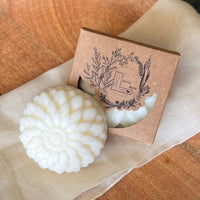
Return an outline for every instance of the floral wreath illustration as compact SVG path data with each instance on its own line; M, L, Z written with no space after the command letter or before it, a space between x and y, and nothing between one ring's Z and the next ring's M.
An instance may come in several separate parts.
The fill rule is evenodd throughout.
M103 56L102 57L100 51L99 53L96 47L93 48L94 52L94 56L92 57L92 61L91 65L87 63L87 68L83 70L86 76L84 77L89 80L92 87L94 87L98 88L99 96L102 102L106 103L106 108L111 108L116 107L117 109L126 108L128 109L132 107L136 107L137 104L141 106L140 101L141 97L146 95L146 94L150 92L150 88L147 82L149 78L150 74L151 59L151 55L149 58L145 63L144 66L137 56L135 56L133 52L127 55L122 55L121 50L121 48L115 49L117 50L112 51L112 55L110 59L107 57ZM138 74L141 78L139 84L139 90L136 96L130 100L128 101L118 101L112 102L107 98L107 94L106 90L110 87L112 86L114 79L112 78L112 74L115 70L117 67L113 65L118 63L120 67L122 67L128 64L130 62L131 63L136 62L138 66Z

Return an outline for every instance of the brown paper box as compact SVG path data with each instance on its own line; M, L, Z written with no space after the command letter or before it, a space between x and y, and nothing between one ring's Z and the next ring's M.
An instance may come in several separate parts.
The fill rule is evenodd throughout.
M149 97L156 92L157 96L155 105L148 115L143 120L132 126L124 128L109 128L108 132L117 135L127 137L131 139L147 143L153 143L167 98L177 66L180 57L179 53L157 48L131 41L118 37L102 34L86 29L81 29L78 43L68 83L70 86L78 87L78 83L80 78L87 82L90 87L94 88L97 96L105 109L111 109L116 108L120 110L136 110L143 106L145 97Z

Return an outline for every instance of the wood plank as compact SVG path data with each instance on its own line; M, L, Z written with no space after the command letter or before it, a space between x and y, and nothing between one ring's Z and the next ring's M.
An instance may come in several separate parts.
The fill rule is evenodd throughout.
M119 182L112 188L97 200L117 200L130 199L167 200L181 200L179 199L188 200L196 200L200 199L200 139L200 134L194 137L180 145L175 147L169 151L166 152L141 168L135 169Z
M45 71L73 57L79 34L80 27L86 27L117 35L125 30L134 22L156 2L156 0L142 1L130 0L116 1L112 0L108 1L95 0L84 0L80 1L66 0L17 0L13 1L7 0L1 0L0 3L1 10L0 21L0 48L1 66L0 81L1 79L0 90L1 94L5 93L36 77Z
M0 78L1 82L0 87L0 93L2 94L21 85L26 82L34 78L47 70L47 65L49 69L50 68L56 66L64 61L48 49L41 45L35 40L31 37L14 21L10 18L4 10L0 8L0 68Z

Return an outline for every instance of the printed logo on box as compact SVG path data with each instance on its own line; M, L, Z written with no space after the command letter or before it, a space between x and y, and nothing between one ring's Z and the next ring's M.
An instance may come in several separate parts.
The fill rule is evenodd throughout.
M143 105L143 102L146 94L150 93L150 87L148 83L148 80L150 76L151 60L151 54L147 59L145 63L142 62L137 55L132 52L127 55L122 55L122 49L118 48L112 51L110 57L104 55L95 47L93 48L94 54L91 59L91 62L86 64L86 66L83 71L84 75L83 79L87 80L90 86L95 89L96 92L102 102L106 108L129 109L134 109L138 108Z

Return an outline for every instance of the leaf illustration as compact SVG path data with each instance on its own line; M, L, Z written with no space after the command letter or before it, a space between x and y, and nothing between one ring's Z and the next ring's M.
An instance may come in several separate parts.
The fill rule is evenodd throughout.
M112 67L108 70L112 71L118 67Z
M112 87L112 83L111 84L107 84L105 87L104 85L104 89L106 89L110 87L111 85Z
M128 59L130 62L134 62L134 56L133 58L134 53L133 52L129 54Z
M92 79L92 77L85 76L87 77L84 78L88 79Z
M106 59L103 55L103 64L106 64Z
M144 83L144 85L145 85L150 75L150 71L148 70Z
M97 84L91 80L90 79L91 86L95 87Z
M143 64L142 64L137 56L134 57L136 62L139 66L139 75L142 76L143 76L144 73L144 69Z
M115 79L113 79L109 81L108 84L112 84L114 80Z
M105 66L102 66L102 72L104 75L106 71Z
M90 66L87 62L87 70L83 70L86 75L85 79L89 79L92 87L98 87L99 95L100 99L106 104L108 108L115 107L119 109L124 108L136 107L140 101L141 97L150 92L150 87L146 84L150 76L151 55L145 64L142 63L137 56L134 56L134 52L131 52L131 53L127 55L123 55L121 51L121 48L116 48L112 53L111 57L110 57L103 55L101 55L100 51L99 53L96 47L93 48L94 52L94 56L92 58L92 62ZM123 101L119 102L119 101L112 102L108 99L106 94L107 94L106 90L110 87L111 87L114 81L114 79L112 79L112 73L117 69L116 65L118 64L122 67L128 64L130 62L135 62L139 65L138 66L139 75L141 78L139 85L139 90L137 95L129 101Z
M84 69L83 71L88 75L90 76L90 74Z
M90 70L90 66L87 62L87 70L89 71Z
M92 59L93 63L96 65L97 65L96 61L93 57Z
M96 71L98 71L98 67L96 65L92 64L93 69Z
M92 77L98 76L96 75L98 74L94 71L92 71Z

